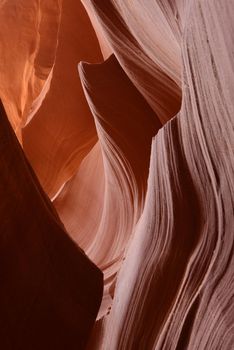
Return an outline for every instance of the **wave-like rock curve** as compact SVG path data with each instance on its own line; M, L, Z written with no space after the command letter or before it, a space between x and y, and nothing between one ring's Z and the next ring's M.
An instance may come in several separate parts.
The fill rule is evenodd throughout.
M0 319L3 347L28 348L32 347L81 348L87 344L88 350L177 350L181 349L200 350L232 349L234 342L234 296L233 225L234 201L233 124L234 100L233 47L234 13L232 1L189 0L107 1L91 0L71 1L37 1L20 0L16 5L7 0L0 2L0 48L3 53L0 68L0 94L9 118L39 179L34 174L7 122L5 112L1 109L0 131L2 142L1 165L2 169L1 242L2 275L6 277L0 292L3 311ZM102 278L99 268L104 274L104 288L101 304ZM39 295L40 302L34 303L35 295ZM54 324L49 334L48 323ZM25 323L18 324L23 317ZM11 297L14 289L15 299Z

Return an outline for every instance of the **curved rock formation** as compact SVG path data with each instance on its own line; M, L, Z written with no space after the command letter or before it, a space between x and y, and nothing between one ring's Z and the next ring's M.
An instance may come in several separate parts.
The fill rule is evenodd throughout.
M22 127L22 145L43 187L38 182L2 112L0 121L2 172L1 239L0 254L2 274L0 329L5 349L37 348L80 349L86 345L88 350L231 350L234 343L234 281L233 234L234 192L233 124L234 100L233 47L234 15L233 0L172 0L104 1L98 0L64 1L62 8L60 1L37 1L19 0L16 4L7 0L0 2L0 47L2 54L0 93L12 124L19 138ZM103 272L104 288L102 300L102 276L98 268Z
M0 50L1 54L0 73L0 97L3 102L12 125L19 138L21 137L21 129L32 117L36 112L40 106L45 95L49 88L55 57L57 45L57 39L61 13L61 0L37 1L34 0L30 1L20 0L16 2L6 1L0 1L0 20L1 24L0 33Z
M141 212L145 194L149 163L151 139L161 125L152 109L147 104L123 71L115 57L112 56L102 64L93 65L82 63L79 70L87 99L95 120L99 142L82 164L76 177L66 185L54 202L60 216L68 231L94 262L105 272L106 293L112 294L109 290L114 281L123 257L126 246ZM134 123L131 122L134 115Z
M156 1L147 2L146 6L145 0L135 5L131 2L125 4L121 1L82 0L88 9L95 13L101 25L103 36L107 39L109 44L126 73L132 81L149 103L158 116L161 122L164 123L174 116L180 106L180 99L181 95L179 86L180 80L180 54L179 47L169 25L165 24L166 18L162 14L162 20L164 27L161 22L152 20L149 24L149 13L156 13L161 10ZM166 40L167 44L163 46L160 37L160 31L167 36ZM138 29L138 23L142 23L142 31ZM150 32L147 32L147 28L151 28ZM167 103L170 99L170 104ZM97 29L97 32L101 31Z
M65 0L63 4L59 36L59 41L50 89L44 100L43 104L38 112L32 120L23 131L23 144L26 154L44 189L51 198L55 196L65 182L69 180L76 172L80 163L97 141L97 138L92 116L85 99L77 71L77 63L81 60L87 60L91 62L101 61L102 57L93 29L82 5L79 1Z
M1 169L1 180L0 193L3 200L0 207L1 226L0 245L0 270L2 282L0 290L0 305L1 311L0 322L1 348L6 349L46 349L50 348L63 349L67 348L72 349L84 349L97 314L102 295L102 274L80 249L71 241L50 202L42 190L16 139L5 114L2 104L0 104Z
M234 274L233 245L234 239L232 230L233 212L234 207L232 178L233 172L233 129L232 125L233 103L231 94L233 82L232 57L227 45L231 43L232 11L230 6L223 7L218 3L189 1L184 31L183 53L184 71L182 108L179 114L159 132L153 141L148 189L144 211L118 277L113 306L110 316L98 325L89 348L94 349L231 349L234 340L233 293ZM217 14L227 15L227 23L223 23L222 17ZM226 55L227 50L231 55Z

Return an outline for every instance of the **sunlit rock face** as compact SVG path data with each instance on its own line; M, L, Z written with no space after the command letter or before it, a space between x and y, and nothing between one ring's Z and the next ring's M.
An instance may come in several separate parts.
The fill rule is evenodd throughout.
M78 1L68 0L63 2L57 50L50 89L44 100L42 105L35 117L31 121L23 130L23 145L30 162L37 174L43 187L50 197L53 198L61 188L65 182L75 174L82 160L88 153L97 141L97 137L94 123L92 115L86 101L78 74L77 67L77 63L82 60L90 62L96 62L101 61L101 52L94 32L82 4Z
M0 34L0 50L1 54L0 71L0 95L8 115L9 119L17 134L20 138L21 129L32 117L40 106L44 97L49 88L55 58L58 39L58 33L61 17L61 0L37 1L27 1L23 0L15 1L4 1L0 0L0 21L1 25Z
M234 120L234 3L229 0L146 0L132 1L112 0L50 1L0 1L0 98L3 103L1 107L0 132L2 142L1 163L1 269L2 273L0 329L3 349L87 349L91 350L232 349L234 342L234 236L233 232L234 220Z

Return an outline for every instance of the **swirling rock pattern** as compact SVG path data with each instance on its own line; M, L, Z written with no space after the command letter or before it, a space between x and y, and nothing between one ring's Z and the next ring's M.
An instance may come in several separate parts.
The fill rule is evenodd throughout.
M63 2L60 27L58 38L58 47L57 49L50 89L44 100L43 104L36 115L26 127L22 130L23 146L26 154L35 171L43 187L51 198L55 197L65 182L75 174L81 162L97 141L97 136L92 116L86 101L78 75L77 68L77 62L80 60L86 60L90 62L95 62L101 60L101 54L98 43L91 25L83 7L79 1L68 0Z
M234 345L234 187L233 183L234 171L234 64L234 2L230 0L147 0L132 1L108 0L54 1L41 2L21 0L14 6L15 28L11 23L12 1L0 1L0 17L4 23L0 32L0 45L2 56L0 92L8 117L40 182L40 186L2 112L0 130L2 142L2 198L8 198L2 206L2 242L3 276L9 274L1 290L3 310L0 323L6 350L11 346L9 335L15 333L12 343L16 349L29 348L41 331L45 335L48 322L54 323L47 345L39 342L32 348L42 348L81 349L87 343L88 350L196 350L231 350ZM57 277L53 276L46 262L52 257ZM45 72L39 83L34 73L36 66ZM21 314L26 321L22 326L26 335L16 326ZM102 277L98 268L104 273L104 286L101 307ZM9 87L14 74L16 78L15 89ZM36 295L42 295L39 304L32 303ZM22 44L17 51L13 45L18 39ZM13 303L11 296L14 289L19 290ZM18 57L19 63L6 60L14 56ZM45 71L41 57L49 62ZM35 35L35 22L42 36ZM4 36L8 30L11 46ZM29 13L30 17L22 16L22 9ZM26 314L31 305L35 313ZM54 30L48 33L48 22ZM22 86L22 71L26 72ZM41 284L44 275L47 283Z
M105 273L105 299L113 293L109 291L121 264L125 249L141 213L146 190L146 185L148 174L151 140L161 125L155 114L128 78L113 55L102 64L93 65L81 63L79 71L89 105L95 120L99 142L82 164L76 177L66 185L54 202L57 209L68 231L89 256ZM114 231L115 235L110 235L110 231ZM133 115L135 122L130 122ZM108 100L105 98L108 93Z
M30 1L20 0L16 2L8 1L0 1L0 20L1 24L0 35L0 50L1 54L0 71L0 95L8 115L10 121L19 138L21 138L21 129L32 117L36 112L40 106L45 95L49 88L56 53L58 32L59 28L61 13L61 0L37 1Z

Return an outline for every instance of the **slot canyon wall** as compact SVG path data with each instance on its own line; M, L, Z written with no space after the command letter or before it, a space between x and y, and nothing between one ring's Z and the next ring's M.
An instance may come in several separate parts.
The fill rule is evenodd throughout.
M0 136L1 140L0 209L0 281L0 347L4 350L70 349L107 350L230 350L234 348L234 63L234 0L0 0Z

